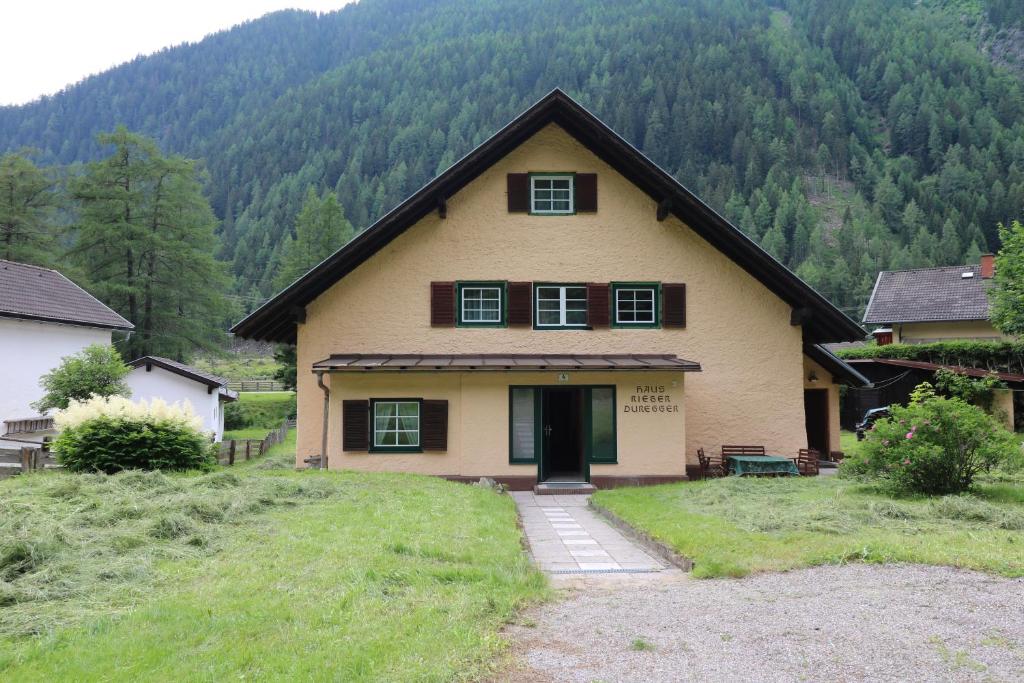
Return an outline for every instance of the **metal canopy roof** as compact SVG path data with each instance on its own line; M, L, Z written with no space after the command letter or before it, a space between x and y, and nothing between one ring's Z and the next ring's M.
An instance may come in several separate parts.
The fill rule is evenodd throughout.
M682 359L670 354L581 354L567 355L527 354L335 354L312 365L313 370L334 372L403 371L435 372L442 371L526 371L549 370L598 371L618 370L637 371L670 371L697 372L701 370L699 363Z

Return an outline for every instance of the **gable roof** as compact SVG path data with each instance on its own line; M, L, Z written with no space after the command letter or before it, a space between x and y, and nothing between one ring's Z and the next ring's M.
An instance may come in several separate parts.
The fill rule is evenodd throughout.
M56 270L0 259L0 317L43 321L119 330L132 330L135 326Z
M296 337L296 321L302 318L303 307L394 239L548 124L557 124L580 143L639 188L798 311L797 320L804 322L805 339L816 342L862 339L864 330L740 231L561 90L554 90L318 265L238 323L230 330L241 337L294 344Z
M229 400L237 399L237 392L227 389L227 379L185 364L167 358L154 356L144 356L127 363L130 367L137 368L149 365L161 368L170 372L219 390L221 394Z
M879 274L864 316L864 323L879 324L972 320L986 320L990 317L987 290L991 281L981 277L981 268L977 265L968 265L894 271L883 271ZM966 273L971 273L971 277L962 277Z

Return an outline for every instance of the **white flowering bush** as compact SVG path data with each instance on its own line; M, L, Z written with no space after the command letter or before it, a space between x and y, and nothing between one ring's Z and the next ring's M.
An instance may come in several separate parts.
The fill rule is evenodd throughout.
M94 397L84 401L71 401L68 407L54 415L59 434L52 447L59 462L69 470L112 473L128 469L169 470L206 469L215 464L214 447L202 429L202 420L194 412L189 402L169 404L160 399L133 401L120 396Z

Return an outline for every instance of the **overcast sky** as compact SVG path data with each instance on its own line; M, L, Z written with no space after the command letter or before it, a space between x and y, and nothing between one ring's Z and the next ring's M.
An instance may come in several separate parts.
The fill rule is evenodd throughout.
M0 105L25 103L45 94L53 94L67 85L143 54L147 54L187 41L194 42L211 33L279 9L296 8L325 12L334 10L355 0L175 0L159 2L148 0L0 0Z

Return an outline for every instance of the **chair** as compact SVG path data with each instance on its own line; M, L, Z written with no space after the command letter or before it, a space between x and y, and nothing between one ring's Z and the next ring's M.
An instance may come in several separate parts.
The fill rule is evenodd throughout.
M820 453L815 449L799 449L797 457L791 459L795 463L800 474L806 476L815 476L819 474L819 465Z
M712 477L720 477L726 475L725 464L721 457L710 457L706 456L703 448L698 448L697 453L702 479L706 479Z
M765 447L762 445L722 445L722 458L724 459L730 456L761 456L765 455Z

